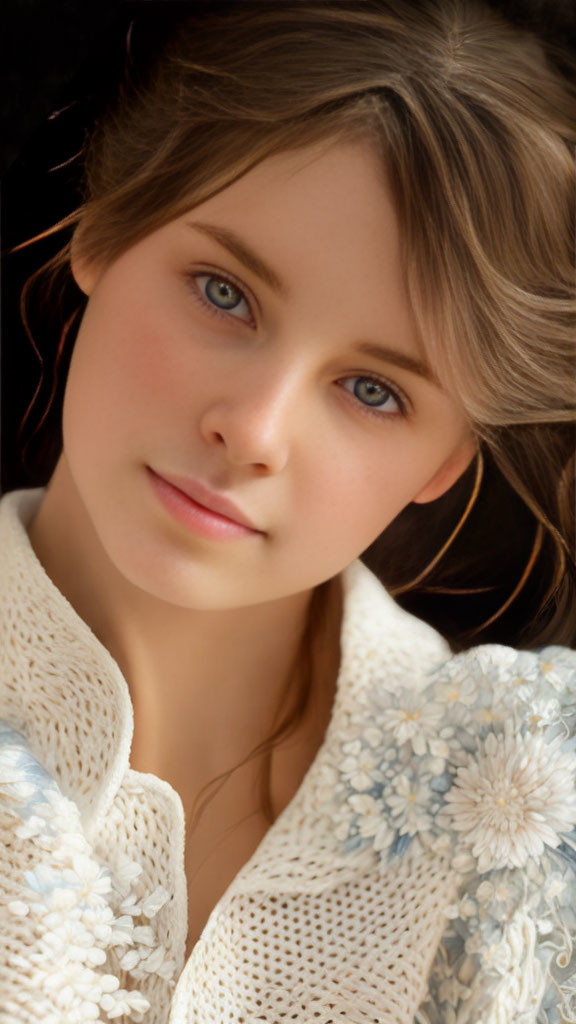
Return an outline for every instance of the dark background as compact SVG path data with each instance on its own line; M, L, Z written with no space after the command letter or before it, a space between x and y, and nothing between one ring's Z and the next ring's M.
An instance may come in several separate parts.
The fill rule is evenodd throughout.
M51 393L51 352L42 351L46 371L40 388L40 359L20 323L19 296L24 280L67 241L64 232L7 257L8 250L52 225L80 204L80 163L78 156L87 132L115 89L127 59L127 37L134 51L156 35L156 27L184 8L196 5L175 0L3 0L0 26L1 136L0 171L1 178L0 241L3 257L2 286L2 328L0 352L0 493L19 487L36 486L48 482L42 468L46 461L34 432ZM576 4L571 0L493 0L492 5L517 22L535 29L544 39L567 44L576 56ZM60 383L53 406L57 410L68 367L64 356L59 372ZM39 391L21 438L18 429L38 387ZM219 0L200 0L205 5ZM28 455L23 463L23 447Z

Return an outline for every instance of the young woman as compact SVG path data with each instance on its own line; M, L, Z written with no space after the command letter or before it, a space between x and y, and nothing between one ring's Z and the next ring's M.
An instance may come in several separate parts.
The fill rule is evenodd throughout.
M574 88L531 33L515 28L477 0L245 2L210 5L180 17L153 59L138 61L135 32L130 75L85 148L85 202L58 228L74 226L70 241L49 267L53 310L63 281L78 297L78 314L63 323L60 351L77 327L62 411L62 445L47 486L10 491L0 501L0 629L1 1019L3 1023L324 1021L453 1024L554 1024L576 1020L576 697L574 519Z

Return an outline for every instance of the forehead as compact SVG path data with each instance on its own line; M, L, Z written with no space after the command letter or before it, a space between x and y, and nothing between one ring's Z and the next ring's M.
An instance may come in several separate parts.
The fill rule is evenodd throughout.
M365 278L369 274L377 288L393 287L398 295L404 292L398 218L388 186L382 161L368 143L331 141L274 155L264 160L230 185L178 218L178 226L187 230L190 224L205 223L231 231L246 241L253 250L285 270L285 276L298 279L304 270L334 282L344 273Z
M210 238L216 252L225 249L256 274L285 301L295 300L309 324L320 311L333 310L343 332L372 334L384 330L410 339L410 347L424 353L416 338L404 275L399 223L382 159L368 142L331 140L267 158L223 190L178 219L178 228L187 239Z
M311 242L314 229L321 229L333 239L341 233L369 236L374 242L382 238L382 227L388 247L399 240L396 213L386 178L384 165L375 148L367 142L329 139L316 144L272 155L265 159L217 194L195 208L207 212L216 212L242 223L250 222L257 231L263 224L283 230L288 237L297 236L299 240Z

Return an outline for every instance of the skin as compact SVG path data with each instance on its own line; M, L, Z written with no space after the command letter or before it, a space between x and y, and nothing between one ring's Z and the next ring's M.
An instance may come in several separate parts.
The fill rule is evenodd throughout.
M424 360L401 276L398 224L380 164L367 144L333 142L267 159L223 192L144 238L108 266L89 265L76 245L71 268L88 301L73 353L63 411L63 451L39 511L29 530L33 547L53 580L118 661L133 695L136 721L132 766L155 771L184 788L183 754L193 789L241 757L266 735L303 626L311 592L321 582L338 576L411 501L432 502L453 484L474 457L475 443L459 401L434 382L354 350L359 341L368 339ZM229 542L201 538L171 517L151 489L146 469L191 476L237 502L262 532ZM213 239L186 224L197 220L233 230L272 266L285 285L281 296ZM215 294L220 273L237 281L249 304L232 287L220 316L211 313L198 295ZM353 392L360 376L381 379L380 409L366 406ZM316 732L293 776L301 775L320 741ZM387 386L405 395L406 416L399 405Z

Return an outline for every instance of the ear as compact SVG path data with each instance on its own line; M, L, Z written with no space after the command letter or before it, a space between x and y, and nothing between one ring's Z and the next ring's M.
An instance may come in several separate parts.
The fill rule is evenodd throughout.
M414 503L426 503L434 501L448 491L469 466L477 453L477 446L472 437L466 437L458 447L447 459L433 477L416 496L412 499Z
M88 261L83 253L81 240L78 228L74 233L71 241L70 264L73 277L77 285L86 296L90 296L100 276L100 268L95 265L92 261Z

